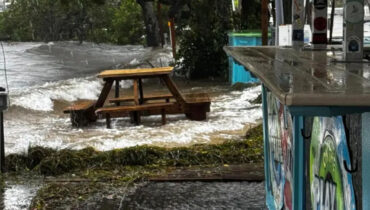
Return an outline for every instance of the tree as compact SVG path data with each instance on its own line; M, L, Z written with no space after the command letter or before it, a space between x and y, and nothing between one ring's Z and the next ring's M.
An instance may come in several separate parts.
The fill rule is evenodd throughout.
M77 39L81 42L87 38L89 32L91 32L93 24L100 23L99 28L107 24L102 22L109 14L102 15L100 14L106 10L105 3L114 0L79 0L75 1L61 0L17 0L12 3L8 10L3 13L3 24L2 32L11 36L13 40L23 41L27 41L31 40L36 41L50 41Z
M227 45L228 40L227 33L231 28L231 1L219 0L201 0L197 1L192 1L190 7L191 8L190 17L186 22L185 26L182 30L182 35L180 39L180 49L178 53L179 59L181 56L181 65L187 74L193 79L212 77L226 77L227 73L228 62L227 57L223 50L223 46Z
M144 29L144 22L142 16L142 11L140 6L136 2L136 0L123 0L119 8L114 11L114 15L112 23L112 27L110 28L110 32L112 36L111 38L113 43L122 44L143 44L143 35L145 34Z
M245 30L246 29L259 29L261 26L261 1L259 0L242 0L242 4L241 23L241 28Z
M137 3L141 6L143 14L145 26L146 34L147 45L153 47L157 47L161 44L160 43L159 24L156 16L154 10L154 0L137 0Z
M147 45L149 46L156 47L160 45L161 37L159 33L160 32L158 19L155 13L155 6L154 6L156 2L153 0L137 0L137 3L141 6L145 25ZM173 18L177 15L184 5L189 4L190 4L190 0L158 0L157 3L165 4L170 6L169 15L168 13L169 18Z

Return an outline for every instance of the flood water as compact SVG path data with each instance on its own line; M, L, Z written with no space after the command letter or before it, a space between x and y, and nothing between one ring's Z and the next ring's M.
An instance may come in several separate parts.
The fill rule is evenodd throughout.
M136 126L130 124L127 118L115 119L112 123L112 129L105 129L105 120L101 120L85 128L72 128L69 116L62 113L63 108L81 99L96 100L104 84L96 76L101 70L115 68L126 65L139 65L148 61L156 66L165 66L172 62L170 51L154 51L138 46L118 46L103 44L99 45L90 43L80 45L73 42L57 42L55 43L4 43L10 100L10 106L5 115L5 146L6 154L17 153L26 153L28 148L32 146L42 146L60 149L68 148L73 149L79 149L90 146L102 151L144 144L170 147L175 146L185 146L197 143L217 143L231 139L239 139L243 137L245 128L250 123L254 123L262 118L261 105L251 103L260 93L260 86L253 87L238 91L232 90L229 84L215 81L193 82L188 82L181 78L174 80L183 93L198 92L207 92L211 97L212 102L211 109L206 121L199 122L187 120L184 115L169 116L166 125L162 126L160 116L144 117L142 125ZM36 188L25 185L8 183L6 194L9 198L3 202L11 209L24 209L11 202L12 192L17 194L21 191L28 203ZM156 88L163 89L163 85L158 82L144 81L144 91L146 86L151 91ZM122 91L126 93L130 92L131 82L121 83ZM0 71L0 86L6 87L5 79ZM0 62L0 70L4 63Z
M170 53L157 53L139 46L125 46L99 45L88 43L80 45L70 42L46 43L18 43L4 44L10 93L10 108L5 114L5 139L6 153L25 153L30 146L43 146L61 149L65 148L76 149L91 146L99 150L107 150L145 144L164 146L174 146L213 142L217 143L227 139L239 139L243 134L243 129L248 123L252 123L261 118L260 105L253 105L249 103L260 94L260 87L255 87L240 91L232 91L229 84L209 81L188 83L181 79L176 80L181 92L206 92L210 95L212 100L211 111L206 121L200 122L187 120L183 115L169 116L167 125L161 126L160 116L147 117L143 118L143 125L137 126L130 124L128 119L113 120L113 129L105 129L105 120L101 120L87 128L77 129L71 126L69 116L62 113L63 108L81 99L97 99L102 87L102 81L95 77L101 70L114 68L119 64L140 63L142 58L147 58L163 65L167 65L171 60ZM144 80L144 89L164 89L162 84L148 81L146 85ZM131 84L129 80L121 84L124 92L129 93ZM0 85L2 81L0 76Z

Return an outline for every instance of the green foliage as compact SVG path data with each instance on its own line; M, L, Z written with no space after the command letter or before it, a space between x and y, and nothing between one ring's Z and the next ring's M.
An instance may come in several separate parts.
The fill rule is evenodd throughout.
M259 0L244 0L242 3L241 23L241 30L260 29L261 27L261 1Z
M32 34L33 36L32 25L32 20L31 22L32 17L26 18L31 12L30 5L31 7L31 1L23 0L19 0L16 4L12 4L7 12L3 12L2 15L2 25L1 29L2 29L1 33L4 34L9 35L11 36L13 40L18 41L22 40L24 41L28 41L33 39ZM12 11L14 12L9 12Z
M0 19L0 34L10 36L13 41L47 41L70 40L77 40L81 42L85 40L97 42L111 42L119 44L135 44L142 43L142 38L144 33L140 7L135 0L124 0L119 4L114 0L79 0L75 1L61 0L17 0L11 5L7 11L3 13Z
M227 45L227 33L231 28L231 1L217 0L200 0L198 1L191 1L191 7L190 18L185 24L181 23L182 26L187 26L180 29L180 48L178 54L178 59L181 63L184 69L190 76L190 78L220 77L226 77L227 73L227 57L223 51L223 46Z
M142 16L141 8L136 2L136 0L126 0L121 2L121 6L117 9L115 9L114 13L114 17L112 23L112 42L119 44L132 44L143 43L144 28L144 24Z

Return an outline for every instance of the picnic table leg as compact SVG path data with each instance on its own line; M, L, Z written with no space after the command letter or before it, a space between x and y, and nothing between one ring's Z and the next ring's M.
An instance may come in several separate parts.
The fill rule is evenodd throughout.
M109 93L111 89L113 84L113 80L106 80L106 81L99 97L95 105L95 109L94 111L99 108L103 107L104 104L106 99L107 98Z
M110 114L107 113L106 116L106 123L107 129L111 129L111 118Z
M162 109L161 111L162 121L162 125L165 125L166 123L166 113L165 109Z
M181 103L182 104L186 103L185 102L185 100L179 91L177 87L169 76L170 75L165 75L161 77L161 78L164 82L171 93L175 98L177 102Z
M139 99L139 93L138 89L139 83L139 79L134 79L133 88L134 95L134 99L135 105L139 105L140 104ZM140 113L136 111L132 113L134 114L133 115L131 121L132 121L137 125L141 124Z
M119 94L120 82L119 80L116 80L115 85L115 98L119 98ZM120 104L120 102L116 102L116 105L119 106Z
M135 118L134 116L136 125L140 125L141 123L141 119L140 112L135 112Z
M138 79L138 83L139 93L139 104L143 104L144 100L143 91L142 80L140 79Z

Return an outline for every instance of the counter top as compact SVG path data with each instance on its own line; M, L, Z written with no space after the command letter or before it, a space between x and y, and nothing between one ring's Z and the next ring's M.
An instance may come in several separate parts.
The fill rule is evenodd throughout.
M288 106L370 106L370 63L366 62L350 63L343 62L343 52L336 50L308 50L296 51L291 48L270 46L256 47L231 47L227 46L223 48L227 54L232 57L262 81L263 84L284 104Z

